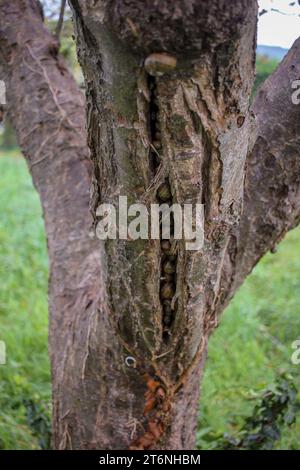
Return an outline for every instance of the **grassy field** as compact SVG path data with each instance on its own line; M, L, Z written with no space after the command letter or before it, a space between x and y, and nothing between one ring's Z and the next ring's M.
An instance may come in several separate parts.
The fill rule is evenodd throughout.
M296 366L291 364L292 342L300 338L300 259L299 255L300 239L300 228L289 233L278 249L277 254L267 254L246 281L223 316L220 326L211 338L207 365L202 388L201 425L198 435L198 446L207 447L206 439L210 432L228 432L232 435L239 428L243 419L250 414L256 402L256 394L260 392L269 384L273 383L282 372L292 373L300 392L300 365ZM290 429L285 430L277 447L283 449L300 448L300 418Z
M39 420L42 408L49 416L50 390L50 378L47 348L47 285L48 267L45 238L40 206L38 197L33 187L24 161L16 151L5 155L0 154L0 206L1 210L0 227L0 340L5 341L7 349L7 365L0 365L0 448L9 449L31 449L38 448L40 438L29 424L32 420L32 412L36 411L34 419Z
M278 61L275 59L271 59L267 57L263 56L257 56L256 61L256 77L254 85L253 94L254 96L259 87L268 77L278 65Z
M47 349L47 284L48 268L45 238L39 200L34 190L25 163L17 152L0 152L0 205L1 209L0 228L0 339L7 343L7 364L0 366L0 449L35 449L46 445L50 413L50 376ZM290 359L292 352L291 343L300 336L300 229L290 233L274 255L268 254L251 275L225 313L220 326L211 339L207 366L202 391L202 403L199 415L198 447L210 448L209 436L213 433L229 432L234 434L241 424L243 417L248 416L254 407L256 394L275 379L282 370L292 371L299 389L300 382L299 377L300 366L293 366ZM284 432L278 447L283 449L300 448L300 423Z

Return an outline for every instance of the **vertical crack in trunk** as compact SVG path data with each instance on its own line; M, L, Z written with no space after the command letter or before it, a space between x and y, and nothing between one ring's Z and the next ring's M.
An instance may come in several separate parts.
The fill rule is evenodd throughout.
M131 442L130 449L135 450L154 448L163 437L168 429L172 404L176 390L165 376L156 368L151 372L147 367L144 376L146 387L144 413L145 419L145 432ZM160 269L159 291L162 311L161 346L167 346L171 337L171 328L175 320L177 303L175 296L176 291L177 249L177 244L174 238L174 217L170 212L170 237L164 237L163 230L163 216L160 211ZM149 158L149 166L154 178L159 175L159 171L164 162L164 152L159 114L160 112L157 85L157 79L148 73L147 78L150 98L149 103L149 143L150 147ZM173 205L174 199L172 193L169 177L165 176L163 181L156 190L156 200L159 205L165 205L167 210Z
M176 316L176 308L177 304L175 296L176 290L176 276L178 256L177 251L177 245L174 239L174 217L172 211L170 214L170 238L163 237L163 218L160 212L160 234L161 264L160 289L160 297L162 309L162 339L163 343L167 344L171 335L170 330ZM157 172L164 157L164 152L159 117L159 105L157 85L157 79L148 73L148 83L150 94L149 112L150 114L150 167L153 172ZM175 203L168 175L158 188L156 195L157 202L161 205L164 204L170 208Z

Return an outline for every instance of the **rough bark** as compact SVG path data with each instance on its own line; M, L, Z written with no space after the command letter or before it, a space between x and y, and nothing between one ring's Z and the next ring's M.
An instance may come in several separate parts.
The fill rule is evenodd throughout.
M292 103L292 83L300 78L300 37L295 42L286 56L279 65L276 70L265 82L259 91L252 107L252 111L255 115L256 127L254 148L247 160L247 169L246 176L243 214L237 236L237 250L234 262L235 266L234 281L230 292L234 293L238 287L263 255L268 251L276 251L276 247L288 231L298 225L300 216L300 160L299 156L300 140L300 106Z
M201 202L205 204L205 246L199 253L186 251L183 243L174 244L166 250L162 240L141 241L119 240L102 243L89 237L92 219L88 211L89 162L85 139L82 97L58 55L51 36L44 27L35 0L0 2L0 73L5 75L8 85L9 111L42 201L45 216L51 270L50 287L50 346L53 376L54 416L54 443L57 448L90 449L143 448L186 449L194 447L200 379L205 359L208 335L217 325L220 312L253 266L299 219L299 173L297 151L299 147L299 107L291 104L291 81L299 76L299 41L261 90L250 112L248 108L253 79L257 9L255 1L148 1L143 2L72 0L79 55L86 80L88 136L93 164L92 214L95 223L97 206L104 201L116 203L119 194L129 196L129 202L161 202L161 185L172 192L168 202ZM175 263L176 272L167 286L173 297L171 315L166 316L164 269L165 262ZM171 71L155 77L155 68L167 67L162 53L167 53ZM159 63L145 61L152 53L159 53ZM157 146L157 131L161 135Z
M129 202L160 203L159 189L163 184L171 188L171 202L205 203L205 248L197 252L187 251L184 242L174 243L171 260L175 265L176 275L167 285L162 277L164 263L169 259L161 240L144 241L108 241L105 245L107 271L106 280L111 328L120 346L112 351L111 362L120 375L114 378L111 394L118 402L118 434L113 445L117 447L144 448L192 448L194 444L199 384L199 364L205 353L208 334L216 324L215 311L219 300L223 263L241 214L243 191L243 178L251 121L247 113L253 77L256 24L256 2L210 2L171 2L81 2L71 1L74 12L79 54L87 86L89 144L91 149L95 176L93 204L94 214L100 202L117 204L119 194L130 196ZM157 77L144 64L150 53L168 53L169 61L176 56L177 64L175 70ZM165 299L173 297L171 318L166 322ZM132 370L124 368L124 358L129 355L135 359L136 367ZM98 429L103 443L108 432L107 425L99 424ZM162 137L157 148L153 130L155 126ZM131 434L126 429L126 423L136 423ZM115 420L113 410L107 413Z
M300 161L299 156L300 134L300 106L292 103L292 83L299 78L300 74L300 37L295 42L286 56L279 65L275 71L260 88L249 112L254 118L253 131L248 140L254 142L247 157L245 173L245 183L242 214L240 222L232 237L232 243L227 251L222 274L222 292L216 314L219 316L252 269L267 251L275 252L278 244L284 237L287 232L299 224L300 216Z
M16 131L19 144L25 157L36 188L40 195L45 220L50 264L49 295L50 330L50 350L52 373L55 447L64 447L69 434L62 418L75 406L81 393L76 382L80 383L82 371L76 356L87 354L91 327L94 321L96 305L101 294L100 254L96 242L90 238L92 219L89 209L89 190L91 182L92 169L86 142L84 98L58 52L57 42L43 24L38 3L32 0L20 1L0 1L0 77L5 80L7 88L7 111ZM91 383L89 391L91 396L94 388Z

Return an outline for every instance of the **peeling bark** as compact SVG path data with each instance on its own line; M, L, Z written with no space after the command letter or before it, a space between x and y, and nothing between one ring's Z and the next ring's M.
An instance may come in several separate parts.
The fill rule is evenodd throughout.
M239 228L236 258L234 262L236 267L232 289L232 294L242 282L262 256L269 250L274 252L278 244L289 230L298 225L300 218L300 161L299 157L300 139L300 106L292 103L292 82L298 80L300 75L300 39L297 39L288 53L276 70L265 82L259 90L251 110L255 114L256 128L255 146L247 161L243 216Z

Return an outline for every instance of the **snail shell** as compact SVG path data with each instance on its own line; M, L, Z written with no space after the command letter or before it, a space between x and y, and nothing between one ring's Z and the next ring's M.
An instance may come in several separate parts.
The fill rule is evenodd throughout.
M176 270L175 265L173 262L168 260L168 261L165 262L163 266L164 273L168 274L172 274L175 273Z
M167 240L162 240L161 245L161 247L162 251L167 252L171 249L171 243Z
M163 201L167 201L172 198L171 190L169 184L165 182L158 188L157 193L158 198Z
M162 299L171 299L174 297L175 293L174 287L172 283L168 282L164 282L161 288L161 295Z
M136 366L136 360L135 358L131 356L127 356L125 359L125 364L129 367L135 368Z
M163 318L163 322L165 326L170 326L172 322L172 317L171 313L166 313L168 314L165 314Z
M151 53L146 59L144 65L147 73L153 76L161 76L166 73L173 71L176 67L177 63L177 59L174 57L166 53Z

